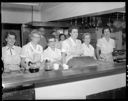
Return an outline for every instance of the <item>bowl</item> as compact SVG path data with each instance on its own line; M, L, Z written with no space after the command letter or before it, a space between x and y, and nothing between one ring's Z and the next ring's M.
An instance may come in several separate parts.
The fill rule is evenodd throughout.
M29 68L29 72L32 73L34 73L39 72L39 68Z

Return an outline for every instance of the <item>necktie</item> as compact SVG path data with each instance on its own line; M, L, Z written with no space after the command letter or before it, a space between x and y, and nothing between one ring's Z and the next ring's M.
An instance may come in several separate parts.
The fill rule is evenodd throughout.
M10 53L12 56L12 52L10 48Z
M14 49L12 48L8 48L10 51L10 54L13 55L12 52L12 50L10 49Z

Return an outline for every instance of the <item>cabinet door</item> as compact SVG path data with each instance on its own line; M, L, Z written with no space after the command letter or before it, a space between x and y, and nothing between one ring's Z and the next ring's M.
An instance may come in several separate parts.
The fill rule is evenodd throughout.
M113 92L111 91L106 91L108 92L103 92L95 94L90 95L85 98L89 99L112 99L113 97Z
M2 100L35 100L35 92L34 88L32 89L28 89L22 90L14 91L3 93L2 98Z
M90 99L126 99L126 88L124 87L122 88L120 88L112 90L99 93L95 94L89 95L85 98Z

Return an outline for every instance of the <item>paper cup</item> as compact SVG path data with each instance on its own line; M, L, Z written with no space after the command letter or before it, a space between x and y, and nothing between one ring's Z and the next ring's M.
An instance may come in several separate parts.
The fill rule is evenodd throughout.
M64 69L69 69L69 66L65 64L63 64L63 69L66 70Z
M58 70L59 68L59 64L56 64L56 62L53 66L54 70Z

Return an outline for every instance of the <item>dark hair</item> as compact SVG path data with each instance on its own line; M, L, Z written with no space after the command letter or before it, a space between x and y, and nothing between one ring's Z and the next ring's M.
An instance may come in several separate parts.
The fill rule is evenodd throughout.
M49 34L54 35L53 33L56 33L56 31L53 31Z
M4 41L3 41L2 45L5 46L7 45L6 38L10 35L14 35L15 37L15 41L17 39L17 37L15 33L11 31L10 32L6 32L4 37ZM16 43L17 42L15 42L15 43Z
M41 38L41 32L36 29L33 29L29 35L30 40L34 33L35 34L36 34L40 36Z
M91 38L91 34L88 32L84 33L83 32L82 38L85 39L85 36L89 35Z
M5 35L5 39L10 35L14 35L16 40L17 36L16 35L14 32L10 31L11 32L6 32Z
M78 29L76 30L80 29L76 26L71 26L69 29L69 33L71 33L73 29Z
M103 26L102 33L103 34L104 34L104 30L109 29L109 30L111 34L111 30L109 26L105 26L104 28Z
M43 27L41 27L37 30L41 32L41 34L45 34L45 28ZM42 29L43 29L43 30L42 31Z
M41 35L41 32L36 29L34 29L31 31L31 35L36 34Z
M66 35L65 34L60 34L59 37L59 42L61 40L61 36L63 35L65 38L66 40Z
M55 36L53 35L48 35L46 40L47 40L48 43L50 41L48 40L54 38L55 40Z

